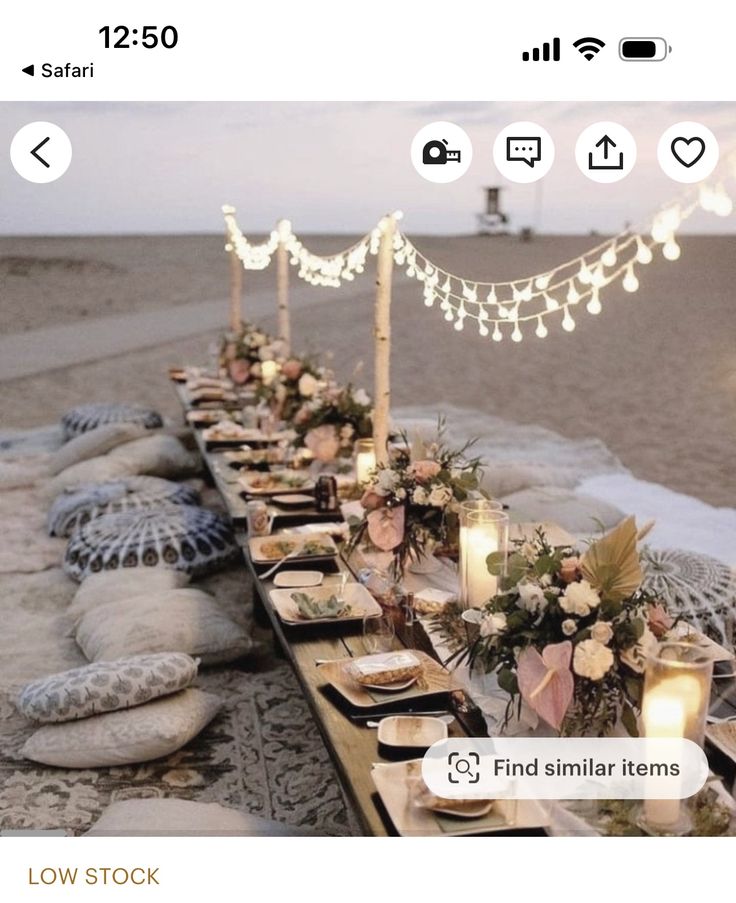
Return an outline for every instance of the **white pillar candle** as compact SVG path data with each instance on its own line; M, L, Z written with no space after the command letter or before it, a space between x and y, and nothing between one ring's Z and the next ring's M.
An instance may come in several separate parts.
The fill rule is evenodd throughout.
M369 482L371 474L376 469L376 454L373 440L369 439L361 439L356 444L355 464L356 476L356 482L360 485L364 485Z
M501 545L497 523L472 522L470 517L471 522L460 527L460 566L463 579L463 603L469 607L480 607L496 594L498 587L498 578L489 573L486 562L487 556L500 550Z
M642 712L642 719L646 738L680 738L684 736L686 717L686 706L679 697L671 692L670 681L665 681L649 692L645 697ZM647 824L656 829L666 833L668 829L677 827L681 819L681 799L645 799L644 804L644 814ZM675 678L673 683L682 678Z

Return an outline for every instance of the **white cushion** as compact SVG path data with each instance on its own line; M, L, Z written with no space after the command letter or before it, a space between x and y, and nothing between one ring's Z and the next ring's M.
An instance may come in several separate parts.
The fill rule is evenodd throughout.
M608 529L616 525L624 516L623 512L614 506L589 496L558 487L539 487L518 492L504 496L502 501L509 506L509 513L513 522L555 522L574 535L586 537L599 533L601 528Z
M148 475L172 479L186 478L198 470L199 460L197 456L188 452L181 442L173 436L161 433L131 441L112 449L108 454L91 458L68 467L55 476L45 487L48 497L54 498L67 489L80 487L90 483L106 482L124 476Z
M138 596L142 594L153 593L185 587L189 582L190 576L182 571L177 571L163 566L153 567L141 567L134 568L121 568L111 571L103 571L87 576L78 589L68 610L68 615L76 621L93 608L123 599Z
M263 836L304 834L304 830L225 807L215 803L205 803L173 798L139 798L116 801L107 808L90 830L86 832L86 836L163 835L177 836L188 835L198 836L227 835Z
M254 643L244 630L222 611L214 598L199 590L190 588L147 594L121 600L93 608L80 619L76 632L76 641L89 661L115 660L133 655L166 651L176 651L200 658L203 665L232 661L250 652Z
M53 500L63 492L67 490L73 490L92 483L102 483L130 475L125 461L113 458L109 455L101 455L72 465L54 476L44 487L44 492L48 499Z
M27 741L20 752L24 757L43 764L65 768L92 768L137 763L164 757L178 750L196 736L216 715L221 704L216 696L194 689L188 689L134 708L97 715L77 721L42 726Z
M103 425L89 432L83 433L67 442L51 455L50 468L52 474L57 474L69 467L80 462L105 454L112 449L120 445L141 438L149 433L144 426L140 424L120 422Z
M34 681L24 687L16 702L18 710L29 719L44 723L68 722L98 714L137 706L188 687L197 675L197 662L186 654L167 652L150 655L135 656L122 660L90 664Z
M577 470L571 467L521 462L496 461L482 466L481 488L496 499L531 487L540 487L553 486L571 488L577 484L579 478Z
M188 452L180 440L174 436L162 433L139 439L113 449L109 454L110 459L124 461L130 475L149 475L172 479L184 478L193 474L198 468L199 461L197 456Z

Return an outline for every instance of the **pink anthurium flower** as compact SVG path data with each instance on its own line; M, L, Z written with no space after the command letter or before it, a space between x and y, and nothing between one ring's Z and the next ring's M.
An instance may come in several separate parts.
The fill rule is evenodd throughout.
M402 542L404 536L405 522L405 509L403 505L392 508L385 507L371 511L367 516L369 536L374 545L383 551L391 551Z
M556 730L559 730L572 700L574 689L574 678L570 668L573 648L570 640L555 644L550 644L544 648L541 655L535 648L528 647L519 654L517 673L519 688L523 699L541 718Z

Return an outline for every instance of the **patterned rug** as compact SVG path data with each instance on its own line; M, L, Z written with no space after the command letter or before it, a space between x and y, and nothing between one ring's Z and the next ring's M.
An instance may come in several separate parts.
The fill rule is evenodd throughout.
M194 741L170 757L134 766L77 770L50 768L22 759L19 751L34 728L12 705L17 691L29 680L85 664L85 660L75 643L66 611L77 587L58 567L66 542L48 538L44 531L46 504L40 489L29 486L0 492L0 511L6 524L0 542L0 625L0 829L60 829L77 834L87 831L109 804L122 799L168 797L215 803L327 835L348 835L360 832L344 798L334 768L291 669L284 661L265 653L250 658L241 666L202 670L195 685L222 698L223 710ZM193 584L211 593L232 619L252 630L252 589L246 569L241 564ZM21 451L31 461L56 438L49 431L4 438L0 459ZM218 508L219 496L208 490L204 500L209 507ZM260 638L270 644L270 634Z

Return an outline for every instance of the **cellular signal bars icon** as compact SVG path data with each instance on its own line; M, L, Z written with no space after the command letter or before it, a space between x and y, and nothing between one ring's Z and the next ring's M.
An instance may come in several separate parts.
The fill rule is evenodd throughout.
M560 61L560 39L556 37L550 42L543 42L541 49L536 47L529 51L522 52L522 61L527 62L531 60L535 62L542 61Z

